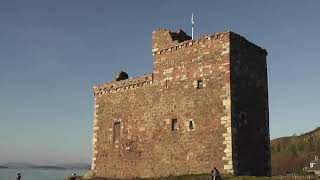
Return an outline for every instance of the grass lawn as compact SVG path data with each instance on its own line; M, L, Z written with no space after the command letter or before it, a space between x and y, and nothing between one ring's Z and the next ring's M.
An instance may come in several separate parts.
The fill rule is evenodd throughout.
M134 180L211 180L211 176L206 174L204 175L195 175L177 176L173 176L157 178L143 178L131 179ZM278 177L263 177L245 176L239 176L235 177L230 175L223 175L222 178L222 180L280 180L280 178ZM113 180L115 179L101 178L94 178L90 180ZM79 178L79 180L84 180L80 178Z

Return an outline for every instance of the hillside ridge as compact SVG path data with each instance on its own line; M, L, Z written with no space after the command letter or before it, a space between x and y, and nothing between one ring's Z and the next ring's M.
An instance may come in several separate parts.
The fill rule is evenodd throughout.
M282 137L271 140L272 164L272 171L274 175L284 174L292 172L302 172L303 167L308 166L309 162L314 159L314 157L320 155L320 127L317 128L309 132L299 135L297 135Z

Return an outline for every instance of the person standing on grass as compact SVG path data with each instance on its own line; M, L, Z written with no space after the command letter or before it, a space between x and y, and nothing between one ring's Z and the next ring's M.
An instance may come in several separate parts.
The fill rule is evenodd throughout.
M217 175L216 178L216 180L221 180L221 175L219 171L215 166L214 168L215 170Z
M214 167L211 172L211 180L215 180L216 176L216 171L215 173Z
M71 180L76 180L76 175L77 174L73 173L70 179Z
M21 180L21 175L22 174L18 173L16 179L17 180Z
M220 173L216 167L215 166L211 172L211 174L212 180L220 180L221 178L221 177Z

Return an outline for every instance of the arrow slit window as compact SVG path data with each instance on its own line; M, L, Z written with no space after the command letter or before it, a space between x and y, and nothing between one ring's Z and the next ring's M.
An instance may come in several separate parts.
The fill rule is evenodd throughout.
M121 123L119 122L114 122L114 127L113 131L114 129L113 134L113 143L118 143L120 142L121 128Z

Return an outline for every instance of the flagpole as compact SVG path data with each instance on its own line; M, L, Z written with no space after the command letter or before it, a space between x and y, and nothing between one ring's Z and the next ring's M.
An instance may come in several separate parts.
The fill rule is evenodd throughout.
M194 38L194 21L193 12L192 14L191 20L192 26L192 33L191 31L192 37L192 41Z

